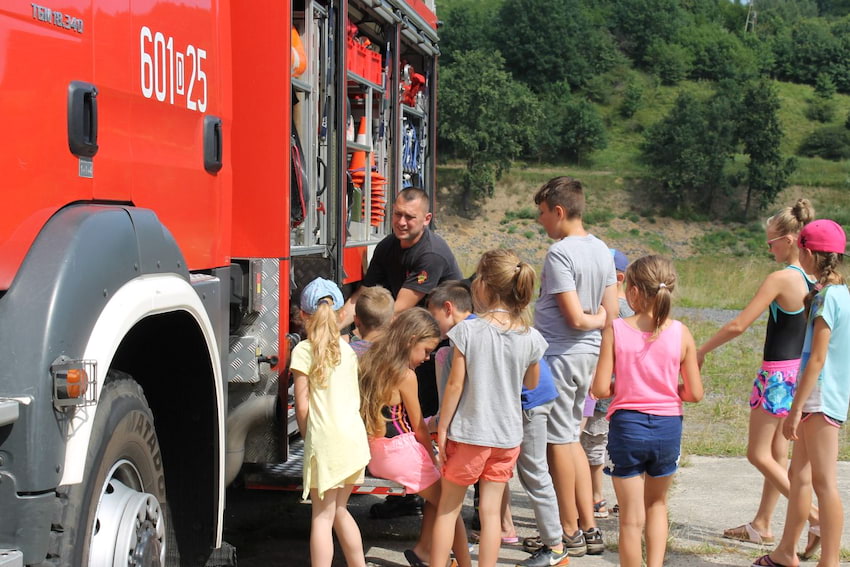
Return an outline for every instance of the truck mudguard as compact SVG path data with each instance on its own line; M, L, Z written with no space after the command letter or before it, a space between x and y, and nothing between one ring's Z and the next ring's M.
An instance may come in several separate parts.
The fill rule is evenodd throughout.
M113 357L126 331L145 316L177 310L191 314L205 340L207 362L216 380L208 386L220 417L225 407L218 341L202 301L192 285L183 257L171 235L151 211L127 206L82 204L65 207L52 216L36 238L8 291L0 299L0 360L10 362L0 367L0 397L19 400L21 413L16 421L0 429L0 547L24 549L26 564L43 558L50 532L55 489L61 484L80 483L95 406L60 411L53 407L53 387L50 366L59 357L97 360L98 389L102 386ZM215 416L218 439L211 439L210 454L220 458L224 419ZM210 495L220 517L224 495ZM211 476L223 475L220 469L208 471Z

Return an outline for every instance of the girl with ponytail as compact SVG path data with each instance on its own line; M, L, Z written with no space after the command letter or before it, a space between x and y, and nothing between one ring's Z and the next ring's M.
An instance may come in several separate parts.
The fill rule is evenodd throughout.
M304 440L303 479L303 498L310 496L312 508L310 543L312 567L331 567L334 548L332 531L335 531L348 565L354 567L366 567L361 535L356 522L347 509L347 503L354 485L362 481L370 455L365 426L360 415L360 394L358 382L358 361L353 349L340 337L337 311L343 307L342 295L336 283L317 277L302 290L300 301L301 311L308 337L293 349L290 366L294 378L296 415L299 428Z
M840 269L846 248L846 235L842 227L832 220L820 219L809 224L801 231L798 240L801 267L817 279L815 290L806 297L807 323L801 358L797 390L783 426L783 435L794 444L789 473L790 481L789 503L782 538L775 550L753 562L754 566L798 565L796 547L811 508L813 490L819 506L820 526L809 526L809 543L801 558L809 559L821 543L822 547L818 565L824 567L838 567L844 516L837 480L837 465L839 445L839 430L847 418L850 401L850 382L848 372L850 363L850 293Z
M755 376L749 399L750 411L749 420L747 458L765 476L759 506L752 521L724 530L723 537L758 544L772 544L776 541L771 528L773 514L780 494L788 496L790 487L788 475L788 442L782 434L782 424L790 408L797 385L798 372L806 322L804 307L804 297L815 285L800 265L797 242L801 229L814 219L814 211L808 199L798 199L794 205L785 207L766 220L766 244L775 261L784 266L768 275L746 307L733 319L727 323L699 348L697 356L701 369L707 354L743 333L767 310L768 314L761 364ZM815 530L819 521L816 507L809 511L809 521ZM811 554L816 535L814 531L810 536L806 553Z
M658 256L645 256L630 264L625 274L626 298L635 315L614 320L611 327L603 329L600 355L591 389L594 398L612 398L607 416L610 421L608 450L612 465L610 470L620 510L619 517L620 536L619 545L620 564L625 567L639 567L643 564L641 539L645 528L646 567L662 567L664 560L668 531L667 493L678 465L682 428L682 402L698 402L704 394L698 366L694 340L689 330L680 322L669 318L677 277L671 261ZM617 376L612 385L612 374Z
M521 395L523 386L533 390L539 382L539 362L547 346L541 334L531 326L527 308L534 294L535 270L509 250L494 250L485 253L479 262L471 290L478 317L461 321L447 333L454 348L451 368L442 398L438 428L438 457L442 465L443 478L429 565L446 566L458 516L468 487L479 481L479 513L481 525L478 566L493 567L497 564L501 538L501 505L506 483L510 480L523 438Z

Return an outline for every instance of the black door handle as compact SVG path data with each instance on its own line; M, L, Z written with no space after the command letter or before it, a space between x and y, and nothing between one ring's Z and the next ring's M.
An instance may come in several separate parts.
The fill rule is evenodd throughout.
M80 81L72 81L68 88L68 142L71 153L82 158L91 158L98 152L97 137L97 91L94 85Z
M209 115L204 118L203 148L204 166L205 170L212 174L217 173L222 167L222 120L218 117Z

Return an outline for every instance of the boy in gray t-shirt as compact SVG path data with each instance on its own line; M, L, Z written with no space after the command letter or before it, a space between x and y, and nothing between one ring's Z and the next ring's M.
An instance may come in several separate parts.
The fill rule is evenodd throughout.
M545 358L551 369L559 394L548 420L549 463L560 507L559 512L567 546L571 555L600 554L605 550L602 535L595 524L589 465L579 441L583 406L595 368L601 340L600 330L616 318L618 307L614 263L608 248L602 241L586 232L583 226L584 195L581 182L569 177L557 177L544 184L533 198L539 209L538 220L550 237L556 240L547 253L541 276L541 293L535 307L535 325L549 344Z

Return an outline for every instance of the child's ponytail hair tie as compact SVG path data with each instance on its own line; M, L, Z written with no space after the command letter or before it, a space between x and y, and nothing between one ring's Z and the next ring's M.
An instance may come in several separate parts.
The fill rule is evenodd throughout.
M662 282L658 284L658 289L667 288L667 287L666 283Z

